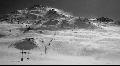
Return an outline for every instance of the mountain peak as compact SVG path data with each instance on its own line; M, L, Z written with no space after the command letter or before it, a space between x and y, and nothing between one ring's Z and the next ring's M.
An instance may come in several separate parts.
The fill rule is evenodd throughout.
M52 28L50 27L51 25L53 29L54 28L56 28L57 25L58 27L63 29L64 27L64 29L67 28L74 28L76 27L80 29L81 28L87 28L92 27L92 28L96 26L96 25L93 24L94 22L99 24L102 23L102 24L104 23L106 24L114 21L115 20L106 17L90 18L75 16L70 13L66 12L63 10L51 7L39 5L36 5L32 6L32 7L19 10L17 10L13 12L11 13L13 14L6 15L0 18L1 23L2 22L5 22L13 24L25 24L23 23L28 24L38 25L40 24L47 27L48 29L49 27ZM56 26L54 27L52 26Z

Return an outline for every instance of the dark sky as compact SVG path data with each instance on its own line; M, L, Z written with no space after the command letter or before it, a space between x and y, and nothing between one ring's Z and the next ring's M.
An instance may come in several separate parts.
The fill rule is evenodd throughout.
M76 15L81 16L91 17L92 16L107 16L115 18L119 18L120 17L119 13L120 15L120 0L0 0L0 13L3 13L11 11L9 10L19 9L31 6L35 4L45 4L58 8L62 9L66 11L71 12Z

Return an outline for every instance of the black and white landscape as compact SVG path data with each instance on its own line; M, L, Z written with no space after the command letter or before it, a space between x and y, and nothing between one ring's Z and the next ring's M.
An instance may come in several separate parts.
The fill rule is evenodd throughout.
M92 15L88 15L88 17L86 17L82 15L74 15L74 13L68 12L63 9L57 8L52 5L51 6L47 6L46 1L48 4L48 1L37 0L38 2L36 6L36 4L32 4L32 6L26 7L21 9L17 9L9 11L9 13L4 13L1 11L0 13L2 13L0 16L0 65L112 65L112 64L116 65L120 64L120 20L118 20L108 16L109 17L98 15L94 16ZM92 4L96 3L97 1L100 2L100 0L76 0L76 3L76 4L80 4L78 3L77 2L84 2L82 3L88 2L88 4ZM68 0L64 0L70 5L71 2L74 2L73 6L75 7L75 3L73 0L69 0L71 1L69 3ZM82 5L81 9L86 8L86 4L85 6ZM118 4L116 0L115 0L113 4ZM1 8L0 10L7 10L0 6ZM105 2L109 2L107 1L113 2L110 0L105 0ZM31 0L29 1L25 0L30 4L29 2L33 2ZM53 1L49 3L56 2L55 0L50 0ZM45 4L39 4L39 2L43 2ZM88 12L86 12L79 12L84 14ZM57 2L65 2L62 0L60 1ZM66 2L66 7L68 7L67 3ZM92 5L90 9L91 12ZM76 11L77 9L79 7L76 7ZM19 6L20 8L20 4L18 4ZM65 6L65 3L64 5L61 6ZM11 1L14 2L13 0ZM61 4L56 4L59 5Z

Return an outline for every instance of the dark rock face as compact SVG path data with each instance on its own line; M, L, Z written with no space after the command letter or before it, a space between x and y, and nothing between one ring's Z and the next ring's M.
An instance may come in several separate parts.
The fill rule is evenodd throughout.
M83 19L79 18L80 19L76 19L74 24L75 24L76 27L80 29L81 28L86 28L90 26L91 25L86 23L88 22L87 19Z
M105 22L110 23L108 22L113 22L115 20L105 17L99 17L101 18L97 18L97 21L101 22Z
M0 33L0 38L5 37L5 35L1 34Z
M9 21L9 15L3 15L1 16L0 17L0 21Z
M38 47L37 46L37 45L33 43L35 42L31 41L34 39L28 38L24 39L24 40L20 42L16 42L14 45L15 48L21 50L31 50Z
M44 25L48 26L51 25L57 25L59 21L57 20L49 20L49 21L43 24Z
M67 29L72 28L72 24L70 24L67 20L63 20L60 25L60 28L63 29Z
M46 13L45 18L52 19L54 19L60 17L60 15L53 9L51 10L50 10Z
M120 20L118 20L114 22L114 24L120 26Z
M33 14L26 14L26 19L29 20L36 20L37 18L37 16Z

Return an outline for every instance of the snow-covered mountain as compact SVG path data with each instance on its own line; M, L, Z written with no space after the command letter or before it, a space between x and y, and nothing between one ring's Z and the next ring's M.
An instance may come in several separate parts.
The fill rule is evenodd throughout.
M94 29L103 28L104 30L104 27L111 26L112 23L113 25L114 20L107 18L103 17L97 18L93 18L97 20L93 20L92 18L87 18L83 17L75 16L69 13L59 9L50 7L36 6L32 6L34 7L26 8L21 10L17 10L13 12L12 12L9 14L1 16L0 19L1 23L17 24L31 24L33 29L34 27L35 29L38 28L42 30L57 30L61 29L59 30L64 29Z

